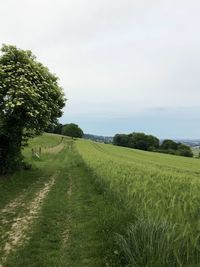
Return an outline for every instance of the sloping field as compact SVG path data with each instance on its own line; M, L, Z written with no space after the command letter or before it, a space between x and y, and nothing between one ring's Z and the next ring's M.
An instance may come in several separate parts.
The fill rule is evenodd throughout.
M200 202L200 160L187 158L156 153L146 152L96 143L87 141L78 141L77 148L83 159L101 182L105 184L118 200L124 203L126 209L135 216L128 229L124 236L118 236L118 241L125 256L128 262L132 266L200 266L200 210L199 206Z
M9 177L0 180L0 266L7 267L41 267L63 267L67 266L74 267L119 267L127 266L138 267L200 267L200 211L199 207L200 199L200 160L129 149L82 140L74 140L57 135L45 134L30 141L30 145L23 152L27 162L33 166L30 170L19 171ZM37 157L33 154L33 150L39 153Z

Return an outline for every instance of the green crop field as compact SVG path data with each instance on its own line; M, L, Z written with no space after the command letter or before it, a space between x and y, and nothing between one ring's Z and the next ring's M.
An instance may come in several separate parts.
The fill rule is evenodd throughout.
M79 141L77 147L83 159L95 174L113 193L121 202L125 203L125 208L135 216L129 227L125 236L119 236L119 242L124 253L131 266L200 266L200 210L199 206L200 200L200 162L199 160L142 151L83 141Z
M65 266L76 267L126 266L139 267L200 267L200 261L200 159L189 158L136 150L98 143L79 139L75 140L57 135L45 134L30 141L29 146L25 148L23 152L26 162L32 165L30 169L18 171L14 174L0 179L0 266L27 267ZM33 155L33 151L37 153L37 156Z

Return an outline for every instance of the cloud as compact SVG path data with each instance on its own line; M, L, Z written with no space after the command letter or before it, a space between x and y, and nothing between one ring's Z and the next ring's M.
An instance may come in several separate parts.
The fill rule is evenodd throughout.
M165 1L143 0L139 1L133 0L95 0L42 0L1 0L0 35L0 42L14 44L21 48L32 50L37 56L39 60L49 67L51 71L57 74L60 78L60 83L65 90L68 101L63 119L72 118L78 118L83 114L89 118L93 116L115 118L120 116L127 117L131 114L142 116L146 111L155 109L156 113L168 114L172 119L174 115L181 112L174 109L182 106L191 109L195 106L198 110L200 95L200 70L199 66L200 56L199 15L200 3L195 0L188 1L184 0ZM196 112L190 112L190 117L195 116ZM171 113L167 111L171 109Z

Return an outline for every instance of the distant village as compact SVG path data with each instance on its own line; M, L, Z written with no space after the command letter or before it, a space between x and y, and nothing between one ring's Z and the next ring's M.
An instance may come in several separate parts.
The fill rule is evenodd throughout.
M103 136L94 135L90 134L84 134L83 138L86 139L92 140L98 142L109 144L111 144L113 141L113 137Z

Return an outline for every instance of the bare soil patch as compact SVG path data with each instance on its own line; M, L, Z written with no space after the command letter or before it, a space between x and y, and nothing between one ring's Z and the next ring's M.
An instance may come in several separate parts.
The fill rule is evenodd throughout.
M37 216L41 208L43 202L45 198L55 182L55 176L53 176L43 187L40 191L36 193L35 197L31 203L26 207L27 212L26 213L15 218L10 230L6 233L5 233L7 236L7 240L3 249L4 252L3 263L11 252L15 250L25 242L28 238L28 232L30 231L32 223ZM12 211L18 204L16 199L15 201L9 204L3 211L4 212Z

